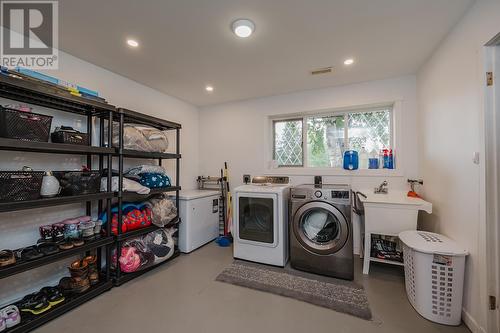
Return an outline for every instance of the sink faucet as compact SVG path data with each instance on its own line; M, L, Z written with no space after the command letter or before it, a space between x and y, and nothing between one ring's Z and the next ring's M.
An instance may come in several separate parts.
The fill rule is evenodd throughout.
M377 194L387 194L388 192L388 183L387 181L383 181L379 186L375 188L374 193Z

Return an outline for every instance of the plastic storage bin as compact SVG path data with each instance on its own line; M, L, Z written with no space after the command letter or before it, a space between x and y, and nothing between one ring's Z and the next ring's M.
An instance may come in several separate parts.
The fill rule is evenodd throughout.
M49 142L49 136L52 120L52 116L44 115L30 112L26 112L8 108L0 107L0 136L3 137L28 141Z
M398 235L403 244L406 293L410 302L417 312L427 319L439 323L449 325L459 325L461 321L461 315L464 279L465 257L469 253L452 240L439 234L420 231L404 231Z
M46 172L40 171L0 171L0 202L16 201L35 200L40 198L40 193L43 177Z
M101 175L99 171L54 171L53 175L59 180L61 188L61 195L65 196L82 195L92 194L100 192Z

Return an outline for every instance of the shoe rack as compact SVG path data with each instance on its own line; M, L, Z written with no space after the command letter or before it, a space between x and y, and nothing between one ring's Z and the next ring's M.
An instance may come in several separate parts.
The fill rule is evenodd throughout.
M0 138L0 150L47 154L62 155L66 154L86 156L86 166L90 169L98 163L98 170L102 173L107 168L107 191L88 195L64 196L26 201L4 202L0 203L0 213L23 210L81 203L85 203L85 214L90 215L97 210L98 214L106 210L107 217L111 217L111 207L114 202L119 205L118 216L119 226L117 235L111 234L111 222L106 224L106 236L87 242L83 245L28 261L17 260L13 265L0 267L0 279L31 270L65 259L95 251L100 269L100 282L92 287L86 292L69 297L62 303L47 311L28 320L22 319L21 323L1 333L28 332L69 311L112 288L131 280L177 257L180 253L176 245L174 255L166 261L142 271L131 273L121 273L119 269L115 271L111 271L111 260L112 248L116 248L120 254L122 243L128 239L146 234L159 228L154 226L121 234L122 214L121 206L124 201L143 201L154 195L166 192L176 192L176 208L179 214L179 198L180 140L180 124L149 116L128 109L119 109L109 104L68 94L61 93L61 89L45 83L0 75L0 97L16 101L45 107L86 117L88 135L92 138L93 124L99 126L99 142L86 146L45 142L30 142L4 138ZM159 166L166 159L175 160L175 186L151 190L151 194L145 195L132 194L123 191L124 158L156 160ZM164 130L172 130L175 134L175 153L151 153L124 149L123 132L125 123L137 123L151 126ZM119 180L119 191L113 191L111 186L113 158L118 158ZM113 122L119 122L119 148L106 144L113 141ZM179 215L169 225L170 226L180 222Z
M0 138L0 150L52 154L56 159L58 155L66 154L86 156L86 166L91 169L94 156L98 158L99 171L103 172L105 165L111 174L112 158L115 153L115 149L104 146L103 130L106 125L110 130L115 107L106 103L86 99L68 94L62 94L60 90L49 85L32 81L0 75L0 96L8 99L45 107L86 117L87 132L92 139L93 122L97 121L101 130L100 141L93 146L90 139L87 146L42 142L30 142L4 138ZM92 251L97 252L101 278L100 282L84 293L70 297L63 303L43 313L26 320L22 319L20 324L8 329L3 332L28 332L80 305L112 288L112 282L109 265L110 249L114 242L114 238L110 236L108 225L107 235L92 241L88 241L82 246L64 250L29 261L18 259L14 265L0 267L0 279L31 270L65 259ZM115 195L111 190L111 181L107 185L107 191L95 194L71 196L62 196L25 201L5 202L0 203L0 212L7 212L80 203L85 203L85 215L91 215L94 206L97 202L97 208L99 213L106 209L110 210L112 199ZM102 258L102 252L106 253L106 258ZM108 130L110 138L112 133Z

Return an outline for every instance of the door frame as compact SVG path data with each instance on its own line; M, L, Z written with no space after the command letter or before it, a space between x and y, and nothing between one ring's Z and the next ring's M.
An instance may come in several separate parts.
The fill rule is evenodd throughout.
M233 236L240 244L248 244L267 247L276 248L280 242L279 235L279 226L278 221L279 217L278 194L273 192L260 192L262 193L254 192L236 192L236 196L232 199L235 200L235 217L233 225L233 229L235 232ZM240 197L253 198L273 199L273 243L267 243L256 241L251 240L241 239L239 233L239 208L240 210L239 199Z
M485 153L484 159L485 163L484 174L482 181L484 185L485 200L481 200L484 204L485 219L486 223L480 234L483 238L485 246L484 251L485 258L484 263L486 284L485 301L488 305L486 317L487 332L500 332L500 312L498 306L500 299L500 180L500 156L499 152L500 146L500 84L496 81L500 80L500 33L489 42L485 45L484 52L484 107L484 119L483 123L485 139L484 145ZM495 296L497 305L495 311L489 308L489 296ZM486 83L486 72L493 72L493 85L489 86Z

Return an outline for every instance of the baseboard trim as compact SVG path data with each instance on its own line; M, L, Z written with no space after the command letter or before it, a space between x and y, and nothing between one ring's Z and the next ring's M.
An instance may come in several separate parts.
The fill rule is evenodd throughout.
M462 319L466 326L474 333L487 333L485 329L479 325L475 319L463 308L462 311Z

